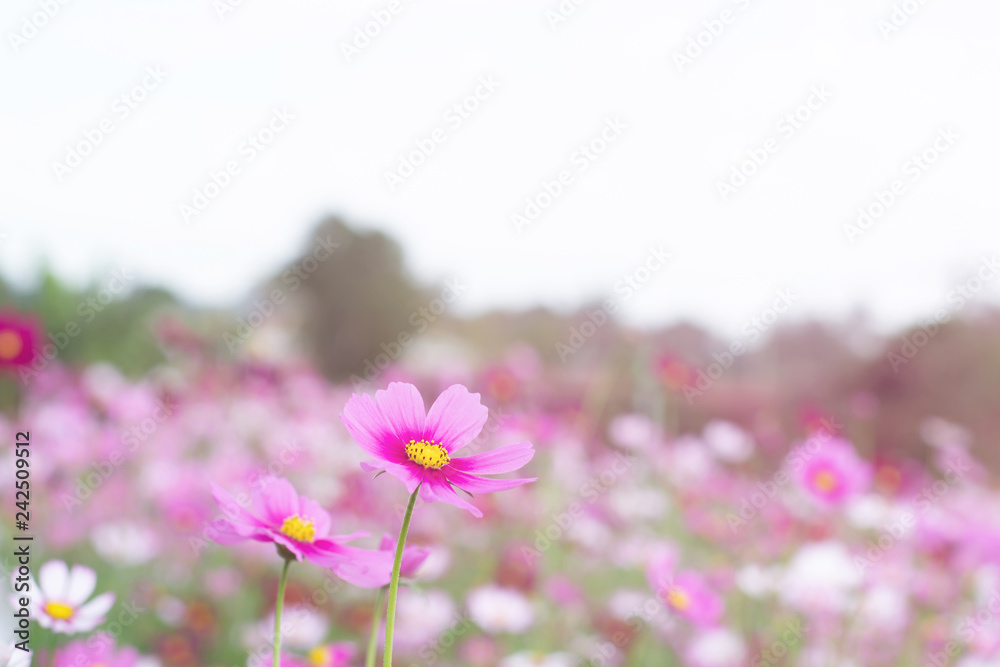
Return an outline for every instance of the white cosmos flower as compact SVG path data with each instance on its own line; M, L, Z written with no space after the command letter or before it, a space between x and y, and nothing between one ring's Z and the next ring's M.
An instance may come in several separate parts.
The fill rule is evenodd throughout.
M14 644L0 643L0 667L29 667L32 655L32 651L25 651L15 648Z
M531 651L523 651L504 658L499 664L500 667L577 667L579 660L571 654L563 652L547 654Z
M694 667L738 667L746 663L746 645L740 636L725 628L715 628L698 634L692 640L687 649L688 664Z
M281 620L282 645L297 649L308 650L320 644L327 634L329 627L326 617L305 606L294 605L285 608ZM252 647L258 645L260 641L273 641L275 621L275 616L273 612L266 620L251 627L244 637L247 646Z
M474 590L469 594L467 602L471 618L480 627L490 634L503 633L522 634L532 626L535 616L533 605L526 597L516 590L487 585Z
M91 543L100 556L111 564L123 566L130 566L142 564L152 559L158 551L157 538L155 532L139 524L129 521L105 522L94 528L91 534Z
M16 568L12 574L15 591L10 597L10 603L16 609L20 606L19 599L25 596L29 601L29 609L32 616L43 627L61 634L69 634L89 632L105 621L104 616L114 603L115 593L104 593L84 604L95 589L97 578L95 571L82 565L74 565L71 570L64 561L53 560L45 563L39 570L39 586L32 575L28 574L29 591L17 591L18 573Z

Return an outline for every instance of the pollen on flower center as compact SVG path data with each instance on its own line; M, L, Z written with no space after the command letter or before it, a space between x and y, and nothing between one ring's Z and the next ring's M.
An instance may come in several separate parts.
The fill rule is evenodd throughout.
M56 602L48 602L45 606L45 612L51 617L62 620L67 620L72 617L74 612L73 608L68 605Z
M677 588L673 588L669 592L667 597L669 602L672 607L678 610L683 611L690 605L691 601L689 595L681 589Z
M0 334L0 359L9 360L16 358L21 352L23 348L23 343L20 336L11 331L2 331Z
M837 485L837 479L831 472L824 470L817 473L814 477L814 482L817 488L822 491L827 493L833 491Z
M304 521L296 514L285 519L281 528L281 533L298 541L312 543L315 535L315 529L312 520Z
M308 664L320 667L324 667L330 663L332 658L332 654L329 648L324 646L314 648L310 651L307 657Z
M433 443L435 441L411 440L406 446L405 450L409 459L427 468L431 468L438 469L450 462L450 458L446 450L442 445Z

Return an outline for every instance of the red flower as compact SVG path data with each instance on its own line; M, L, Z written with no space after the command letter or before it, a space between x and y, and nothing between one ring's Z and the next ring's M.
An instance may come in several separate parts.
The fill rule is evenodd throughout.
M7 368L15 368L28 365L35 359L38 351L38 327L33 321L12 312L0 312L0 369Z

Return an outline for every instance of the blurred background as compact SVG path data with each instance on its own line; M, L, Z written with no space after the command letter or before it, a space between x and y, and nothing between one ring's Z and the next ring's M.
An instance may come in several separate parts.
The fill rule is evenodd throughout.
M267 3L258 0L8 1L0 12L0 138L0 448L13 476L15 431L32 431L34 564L57 558L98 570L97 590L117 593L112 623L126 601L146 611L102 629L153 666L262 664L278 569L271 551L206 541L205 529L218 514L207 484L248 492L265 473L286 477L333 513L337 532L396 533L405 499L400 488L360 473L362 455L337 418L348 398L398 380L416 383L427 402L456 381L480 393L492 416L480 445L491 447L529 438L539 450L528 471L539 483L479 500L484 521L436 504L418 509L412 540L433 550L400 619L402 654L412 665L1000 665L1000 609L988 606L1000 582L1000 525L994 475L1000 462L1000 230L996 200L1000 50L994 36L1000 8L983 0L938 5L910 0L838 3L742 0L690 3L564 1L491 3L424 0ZM291 630L288 664L361 665L374 594L344 585L317 600L331 574L302 568L289 591L304 620ZM353 658L317 648L353 641ZM613 464L627 454L643 461L621 473ZM14 496L1 530L14 532ZM909 513L904 535L889 529Z

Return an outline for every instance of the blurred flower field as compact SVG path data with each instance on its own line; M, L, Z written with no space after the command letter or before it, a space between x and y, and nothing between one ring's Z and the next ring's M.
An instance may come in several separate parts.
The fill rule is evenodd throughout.
M93 667L270 665L281 560L271 542L233 537L233 525L268 511L268 494L280 483L317 502L310 515L273 524L267 540L312 542L329 535L369 534L349 541L385 570L406 510L407 489L397 480L359 465L371 458L340 420L353 394L373 394L399 381L415 384L427 406L455 383L468 387L490 411L458 456L476 456L518 443L531 443L535 456L513 475L538 480L482 493L416 499L397 609L394 665L532 666L943 665L1000 665L1000 502L989 471L972 455L969 431L928 414L919 425L926 458L872 458L863 418L813 411L793 427L747 428L715 418L696 431L675 433L669 415L683 400L670 372L636 366L634 408L610 411L610 385L598 376L578 378L572 387L524 350L498 365L425 375L391 367L366 386L332 385L307 365L243 360L223 363L183 354L134 381L104 363L73 369L52 363L25 382L14 412L0 418L5 466L4 573L13 584L15 433L30 432L31 568L38 585L30 630L36 665L54 664ZM367 580L335 558L311 558L290 567L282 621L282 664L318 667L363 665L381 579ZM410 455L438 473L449 469L432 450ZM9 645L0 651L0 664L25 664L23 654ZM328 513L329 527L313 523Z

